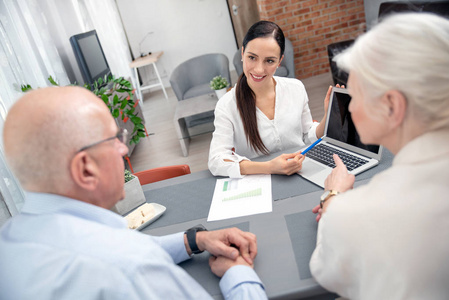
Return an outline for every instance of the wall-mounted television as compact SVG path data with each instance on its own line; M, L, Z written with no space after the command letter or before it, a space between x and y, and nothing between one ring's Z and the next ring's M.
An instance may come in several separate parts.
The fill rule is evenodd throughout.
M70 37L70 41L79 67L85 83L91 85L99 78L111 74L110 69L97 35L96 30L91 31L79 34Z

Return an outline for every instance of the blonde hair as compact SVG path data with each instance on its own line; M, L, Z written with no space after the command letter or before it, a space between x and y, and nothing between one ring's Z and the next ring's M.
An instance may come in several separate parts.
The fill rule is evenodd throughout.
M363 87L372 100L381 96L389 90L398 90L405 96L408 102L408 109L418 118L427 130L433 130L449 126L449 20L432 14L424 13L403 13L388 17L368 32L357 39L353 46L334 58L340 68L356 73Z

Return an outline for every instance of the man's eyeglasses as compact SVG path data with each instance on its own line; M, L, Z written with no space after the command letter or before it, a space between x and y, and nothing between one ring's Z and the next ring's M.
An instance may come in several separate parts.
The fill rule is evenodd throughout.
M91 144L83 147L78 150L78 152L80 152L88 149L104 142L112 140L117 139L122 143L126 145L127 141L128 133L129 132L125 129L120 128L118 133L114 136L97 142Z

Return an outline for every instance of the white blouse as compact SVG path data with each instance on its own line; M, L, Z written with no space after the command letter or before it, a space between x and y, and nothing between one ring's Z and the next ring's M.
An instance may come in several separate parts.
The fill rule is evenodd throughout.
M273 77L276 82L276 94L274 119L270 120L262 111L256 108L258 130L262 141L270 153L284 150L297 146L298 150L303 146L317 140L316 133L317 122L313 122L308 103L307 93L301 81L293 78ZM215 127L210 148L208 166L213 176L228 176L232 178L241 178L239 162L243 160L249 160L261 155L250 147L245 135L244 128L237 106L234 88L219 100L215 109ZM226 159L232 162L223 161Z

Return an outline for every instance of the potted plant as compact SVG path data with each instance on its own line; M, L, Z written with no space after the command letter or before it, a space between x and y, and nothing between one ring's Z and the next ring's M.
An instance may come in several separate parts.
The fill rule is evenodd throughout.
M130 145L137 144L141 138L145 137L145 129L142 118L138 117L135 111L136 102L134 100L134 92L131 83L122 77L118 78L110 75L99 79L92 84L92 92L104 101L108 107L112 115L117 121L120 120L125 123L129 121L134 124L132 132L130 132ZM22 93L33 89L29 84L21 86ZM51 76L48 79L51 84L55 86L60 86ZM87 83L83 86L90 90L91 88Z
M124 178L125 183L124 187L125 193L125 198L117 203L111 210L112 210L121 215L123 215L129 212L140 205L146 202L146 201L139 179L130 172L129 170L125 169Z
M226 78L225 78L220 75L219 76L215 76L211 81L210 83L210 87L214 90L216 94L218 99L220 99L225 93L226 95L227 88L229 84Z

